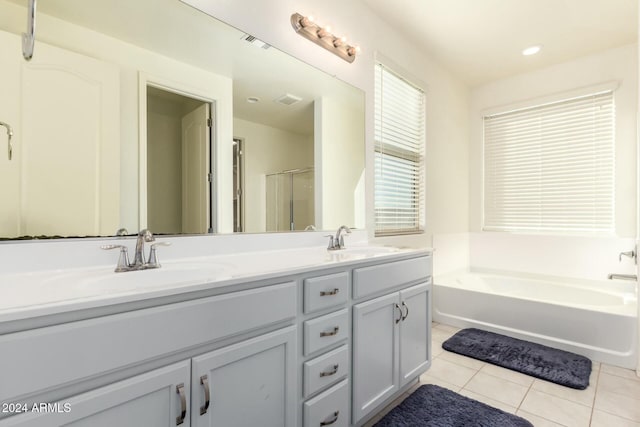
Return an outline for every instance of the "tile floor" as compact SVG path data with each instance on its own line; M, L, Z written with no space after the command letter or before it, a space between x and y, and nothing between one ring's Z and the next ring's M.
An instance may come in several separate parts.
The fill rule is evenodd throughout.
M513 413L527 419L536 427L574 426L615 427L640 426L640 379L633 371L594 362L589 387L585 390L575 390L443 350L441 343L460 329L447 325L434 323L432 330L432 366L420 379L420 383L414 389L423 384L436 384L508 412ZM412 390L395 401L374 417L365 427L372 426L389 411L411 394Z

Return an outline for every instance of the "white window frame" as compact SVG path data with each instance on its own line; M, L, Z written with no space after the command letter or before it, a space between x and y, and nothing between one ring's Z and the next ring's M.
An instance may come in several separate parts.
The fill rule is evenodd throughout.
M419 93L421 105L416 104L421 122L414 122L420 130L420 134L414 138L409 138L397 144L385 144L381 141L382 127L382 114L378 109L377 103L379 89L377 76L374 81L375 86L374 115L374 224L376 237L424 233L425 227L425 152L426 130L426 100L425 91L421 85L412 82L385 61L376 60L374 71L376 77L378 72L387 73L391 76ZM403 221L401 213L397 212L394 217L393 207L387 207L385 214L380 214L379 193L388 193L393 186L380 184L379 153L389 155L394 158L386 162L391 169L401 167L401 162L409 162L414 164L414 183L408 190L413 195L405 200L396 197L391 203L400 205L404 202L410 206L407 210L412 216ZM404 183L413 174L410 170L398 171L404 174ZM381 216L385 218L383 223Z
M481 122L482 136L482 230L486 232L505 232L517 234L567 235L611 236L615 234L616 217L615 208L616 164L616 91L619 86L618 82L610 82L548 96L496 108L488 109L482 112ZM504 227L504 228L488 226L486 216L487 203L486 162L485 117L539 107L549 104L556 104L576 98L582 98L605 92L611 92L613 109L611 146L612 154L611 158L610 195L610 220L608 229L566 229L547 227L536 229L528 227Z

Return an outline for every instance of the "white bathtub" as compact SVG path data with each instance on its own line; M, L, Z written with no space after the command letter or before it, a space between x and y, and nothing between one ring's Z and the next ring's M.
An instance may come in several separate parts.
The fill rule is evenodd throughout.
M458 327L474 327L532 341L584 355L594 360L632 369L636 369L637 335L637 295L635 282L615 281L582 281L571 279L553 279L489 273L465 272L435 277L433 289L433 320Z

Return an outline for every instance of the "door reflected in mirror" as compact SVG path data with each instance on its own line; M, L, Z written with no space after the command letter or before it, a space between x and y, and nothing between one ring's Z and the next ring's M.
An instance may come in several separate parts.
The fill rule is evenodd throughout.
M209 103L151 86L147 86L147 206L147 227L157 234L192 234L207 233L211 228L211 211L208 203L212 185L210 163L210 154L212 150L212 141L209 123L212 123L210 112L212 108Z

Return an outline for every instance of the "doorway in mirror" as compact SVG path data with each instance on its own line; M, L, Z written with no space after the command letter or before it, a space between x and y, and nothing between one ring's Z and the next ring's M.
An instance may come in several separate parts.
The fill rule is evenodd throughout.
M211 105L207 102L154 87L147 86L147 227L158 234L199 234L211 232L212 219L209 200L211 196L212 186L210 158L211 148Z

